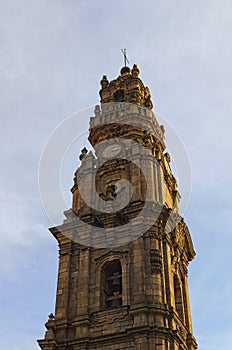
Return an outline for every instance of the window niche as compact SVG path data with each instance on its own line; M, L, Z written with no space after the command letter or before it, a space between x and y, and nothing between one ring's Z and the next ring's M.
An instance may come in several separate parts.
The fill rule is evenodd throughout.
M125 101L125 97L124 92L125 91L119 90L115 92L114 95L114 101L117 102L123 102Z
M175 275L174 278L174 285L175 303L175 307L178 314L181 320L184 322L184 310L183 299L182 286L180 281L177 275Z
M111 309L120 307L122 304L122 268L121 264L119 260L112 260L114 261L109 261L104 264L101 271L101 308L104 309Z

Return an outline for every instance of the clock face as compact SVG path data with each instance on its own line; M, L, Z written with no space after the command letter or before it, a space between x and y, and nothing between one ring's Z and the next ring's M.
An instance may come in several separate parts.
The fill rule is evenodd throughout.
M120 144L116 143L113 143L109 145L103 150L102 154L104 158L113 158L120 153L121 149L121 148Z

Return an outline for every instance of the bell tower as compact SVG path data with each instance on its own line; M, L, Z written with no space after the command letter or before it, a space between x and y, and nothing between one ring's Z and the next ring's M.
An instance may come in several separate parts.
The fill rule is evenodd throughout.
M195 253L189 231L179 211L180 196L176 180L171 171L169 154L165 150L164 127L160 126L152 110L153 106L149 89L143 83L139 76L139 69L135 64L132 69L126 66L121 69L120 74L116 79L109 82L105 74L101 80L100 101L90 118L89 139L94 151L88 151L85 147L81 152L80 158L81 164L75 173L74 184L71 190L73 197L72 208L65 212L66 218L62 225L49 229L59 243L59 265L55 312L51 314L45 326L47 330L44 339L37 341L43 350L196 350L197 345L193 335L188 288L188 263L194 258Z

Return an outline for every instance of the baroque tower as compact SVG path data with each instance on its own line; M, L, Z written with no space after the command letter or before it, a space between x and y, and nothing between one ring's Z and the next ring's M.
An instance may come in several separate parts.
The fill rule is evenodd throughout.
M196 350L197 345L193 335L188 288L188 263L194 258L195 254L189 231L179 211L179 194L177 184L170 167L170 155L165 152L164 127L159 125L152 110L153 106L149 89L145 87L139 76L139 69L135 64L132 69L124 66L116 79L109 82L106 76L102 77L100 94L101 104L95 107L93 115L90 119L89 139L94 151L83 149L80 156L81 163L75 174L73 186L71 190L73 197L72 209L65 211L66 218L62 225L49 229L59 243L59 266L55 313L50 315L45 325L47 330L44 339L38 341L42 350Z

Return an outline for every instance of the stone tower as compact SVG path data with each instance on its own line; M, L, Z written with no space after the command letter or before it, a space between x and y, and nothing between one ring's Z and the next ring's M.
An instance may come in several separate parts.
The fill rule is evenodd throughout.
M170 156L165 152L164 127L159 125L152 111L153 106L149 90L139 78L139 69L135 64L132 69L123 66L118 77L110 82L103 76L100 93L101 105L96 107L90 121L89 140L94 150L89 152L84 148L80 156L81 164L75 173L74 184L71 190L73 197L72 209L65 211L66 218L61 226L50 228L59 245L59 266L55 313L50 315L46 325L47 330L44 339L38 341L42 350L194 350L198 347L193 336L188 288L188 263L194 258L195 254L189 230L179 212L179 203L180 197L175 179L170 168Z

